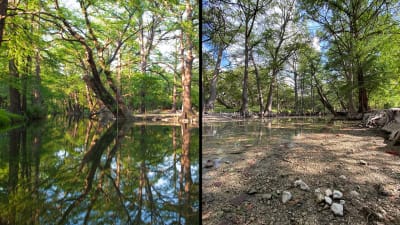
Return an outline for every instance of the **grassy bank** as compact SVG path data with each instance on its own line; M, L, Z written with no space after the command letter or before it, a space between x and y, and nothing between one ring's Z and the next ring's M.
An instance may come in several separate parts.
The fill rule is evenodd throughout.
M23 116L11 113L2 109L0 109L0 128L8 127L14 124L21 122L23 122L25 118Z

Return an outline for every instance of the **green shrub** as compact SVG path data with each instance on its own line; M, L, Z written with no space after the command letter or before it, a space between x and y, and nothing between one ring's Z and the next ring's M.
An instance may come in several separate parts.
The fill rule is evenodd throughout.
M11 113L7 111L3 110L0 109L0 127L6 127L19 122L23 122L25 119L23 116Z
M4 111L0 111L0 127L7 127L11 125L11 120Z

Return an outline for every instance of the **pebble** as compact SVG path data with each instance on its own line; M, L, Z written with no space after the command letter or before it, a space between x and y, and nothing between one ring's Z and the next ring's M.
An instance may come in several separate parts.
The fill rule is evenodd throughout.
M294 185L295 187L300 186L301 191L302 190L309 191L310 189L308 185L300 179L298 181L297 179L294 183Z
M360 160L357 162L361 165L367 165L368 163L367 162L363 160Z
M342 179L345 180L347 179L345 175L342 175L338 177Z
M247 194L252 195L256 194L258 192L253 188L251 188L247 193Z
M334 190L333 193L333 199L341 199L343 197L343 193L337 190Z
M350 195L354 197L358 197L361 195L356 191L354 190L350 192Z
M324 199L327 204L331 205L332 203L332 199L329 197L325 196Z
M322 193L318 192L314 195L316 195L316 202L319 203L324 201L325 199L325 197Z
M332 190L330 189L326 189L325 192L325 196L326 196L330 197L332 194Z
M210 168L214 166L214 162L211 160L207 160L207 161L204 167L206 168Z
M333 203L330 208L331 208L332 212L336 215L341 216L343 216L343 205L337 203Z
M268 193L267 194L263 194L262 197L263 199L267 199L268 200L272 199L272 194Z
M288 191L283 191L282 194L282 203L286 203L287 202L292 198L292 194Z
M345 200L340 200L340 204L343 205L345 204Z

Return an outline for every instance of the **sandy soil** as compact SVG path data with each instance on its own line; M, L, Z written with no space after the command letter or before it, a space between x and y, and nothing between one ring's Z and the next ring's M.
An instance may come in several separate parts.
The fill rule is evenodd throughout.
M339 129L323 128L317 133L306 133L296 136L289 142L277 142L265 146L253 145L242 146L240 151L234 150L223 153L227 156L220 162L215 162L216 154L213 149L203 148L202 196L202 224L339 224L400 224L400 167L399 146L389 147L384 143L384 137L381 132L372 129L360 128L355 122L344 125ZM317 203L314 190L318 188L323 192L327 189L338 190L343 193L344 207L344 216L339 216L334 215L329 205L323 202ZM303 180L310 188L308 192L294 186L294 181L299 179ZM288 203L282 203L281 196L282 191L290 191L293 197ZM205 121L209 123L216 120Z

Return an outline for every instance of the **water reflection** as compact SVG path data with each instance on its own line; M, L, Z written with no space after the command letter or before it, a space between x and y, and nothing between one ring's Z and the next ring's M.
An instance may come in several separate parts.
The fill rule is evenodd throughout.
M73 121L68 119L62 120L57 119L0 134L0 196L0 224L199 224L199 163L198 158L199 150L198 129L182 126L136 125L129 123L115 123L106 125L92 121Z

